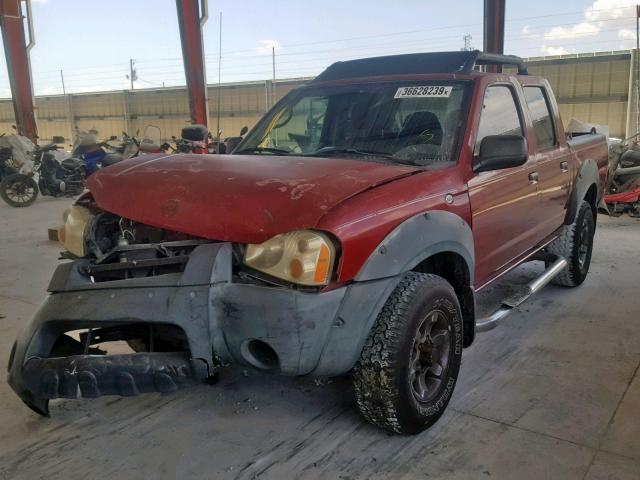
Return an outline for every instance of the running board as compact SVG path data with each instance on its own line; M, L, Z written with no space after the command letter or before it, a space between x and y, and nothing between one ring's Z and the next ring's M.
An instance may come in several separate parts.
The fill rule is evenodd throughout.
M542 273L542 275L527 285L524 292L516 297L512 297L502 302L501 306L493 313L489 316L478 320L475 325L476 332L486 332L496 327L500 321L506 317L510 312L544 287L567 266L567 260L559 256L553 264Z

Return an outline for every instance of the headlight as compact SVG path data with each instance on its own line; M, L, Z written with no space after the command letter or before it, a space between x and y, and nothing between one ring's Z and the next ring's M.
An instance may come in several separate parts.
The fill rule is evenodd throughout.
M319 286L329 284L335 260L335 247L329 238L322 233L304 230L278 235L260 244L248 244L245 253L244 262L247 266L275 277L297 284L312 286Z
M77 206L72 206L64 211L63 216L63 224L58 230L58 238L60 243L71 253L82 258L85 254L85 248L84 239L86 228L93 216L89 210L83 207Z

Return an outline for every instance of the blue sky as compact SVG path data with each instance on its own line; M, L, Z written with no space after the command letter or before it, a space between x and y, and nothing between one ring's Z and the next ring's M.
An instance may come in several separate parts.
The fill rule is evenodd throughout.
M303 0L209 0L210 18L204 33L209 83L217 82L218 14L223 12L223 82L271 78L271 46L276 46L276 76L282 78L315 75L332 62L338 60L386 54L460 49L463 45L463 36L470 33L472 47L482 48L482 0L440 1L392 0L325 0L318 2ZM31 52L35 94L62 94L59 69L63 69L68 92L128 88L127 72L130 58L135 59L139 79L135 88L145 88L185 84L174 0L32 0L37 44ZM506 42L505 51L527 57L533 56L633 48L635 43L635 2L627 0L539 0L535 2L507 0ZM9 93L3 54L0 72L0 97Z

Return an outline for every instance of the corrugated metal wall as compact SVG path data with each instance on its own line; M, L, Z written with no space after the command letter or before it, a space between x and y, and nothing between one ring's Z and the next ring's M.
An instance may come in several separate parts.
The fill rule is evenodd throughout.
M591 123L608 125L612 136L620 137L626 134L627 106L631 56L630 51L622 51L546 57L536 57L527 59L528 70L531 74L545 77L550 82L558 102L563 123L567 125L572 118Z
M45 141L56 134L71 138L74 126L83 129L96 128L103 137L121 134L122 130L132 134L148 125L159 126L164 140L179 134L181 129L189 120L188 103L185 88L164 88L55 96L35 98L40 138ZM532 58L527 59L530 73L547 77L554 89L565 125L573 118L592 123L609 125L611 136L624 136L627 128L628 97L635 90L630 88L631 51L622 51ZM252 127L273 102L273 85L271 81L226 84L220 88L220 126L223 137L237 135L243 126ZM0 100L0 132L10 132L14 119L11 99ZM216 131L218 92L216 86L209 86L209 124L211 131ZM278 80L275 86L275 97L279 99L292 89L305 83L310 79Z
M94 128L99 131L102 137L120 136L123 130L132 135L150 125L155 125L161 129L163 140L168 140L174 135L179 136L181 128L189 122L188 100L185 88L165 88L161 89L150 89L36 97L35 103L39 134L42 142L58 135L71 139L75 127L85 130ZM220 127L223 137L237 135L243 126L252 127L272 104L294 88L305 83L309 79L293 79L275 82L275 89L272 81L229 84L220 87ZM11 132L14 119L11 99L2 99L0 103L0 132ZM218 90L216 86L209 86L209 126L211 131L215 131L217 123Z

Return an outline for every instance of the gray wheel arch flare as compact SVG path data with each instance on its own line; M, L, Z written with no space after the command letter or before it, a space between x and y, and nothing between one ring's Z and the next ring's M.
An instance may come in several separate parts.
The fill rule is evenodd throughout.
M473 233L467 222L457 215L446 211L436 210L414 216L405 221L388 234L367 260L356 277L356 281L366 281L391 276L410 271L424 260L438 253L447 252L454 252L463 257L468 266L470 278L470 284L473 285L475 261Z
M318 364L314 370L315 374L331 376L345 373L354 366L376 319L390 295L407 272L412 270L424 260L439 253L450 252L459 254L468 266L471 296L475 263L473 235L470 226L461 217L446 211L436 210L414 216L405 221L389 233L367 260L356 277L354 283L349 286L337 314L333 327L330 331Z
M595 205L597 206L603 194L602 189L598 186L602 184L599 180L600 173L596 161L591 159L583 161L575 178L571 193L569 197L564 225L571 225L576 217L579 205L584 200L590 188L595 185L597 189L596 194Z

